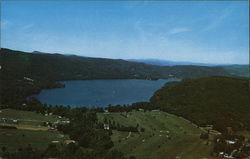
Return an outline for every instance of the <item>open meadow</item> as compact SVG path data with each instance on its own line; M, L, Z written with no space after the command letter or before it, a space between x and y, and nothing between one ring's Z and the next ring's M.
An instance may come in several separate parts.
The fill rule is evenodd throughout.
M0 115L0 120L1 118L0 126L9 126L17 129L0 128L0 147L6 147L9 152L13 152L20 148L26 147L30 145L34 148L42 151L46 149L49 143L53 141L62 145L64 140L68 139L68 136L60 133L49 126L43 125L49 122L51 123L66 119L60 118L60 119L55 115L49 115L47 116L33 112L16 110L10 109L2 109Z
M119 131L113 130L112 139L115 145L114 148L115 148L128 155L132 155L139 159L162 159L166 158L171 159L179 158L192 159L215 159L210 156L212 149L213 145L211 143L207 145L205 140L200 139L200 135L202 131L195 125L188 121L180 117L170 114L163 112L146 112L134 111L127 113L99 113L98 115L99 121L104 121L104 117L108 120L114 121L119 124L125 126L135 126L138 124L140 128L146 129L144 132L129 132Z

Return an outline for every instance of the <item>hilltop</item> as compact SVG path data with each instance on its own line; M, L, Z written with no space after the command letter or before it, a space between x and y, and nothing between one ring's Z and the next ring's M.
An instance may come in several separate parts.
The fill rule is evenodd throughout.
M219 77L204 77L206 78L184 80L181 82L177 82L169 83L155 93L151 99L151 102L153 106L165 111L182 116L198 124L198 125L213 124L217 130L223 131L225 127L230 126L235 130L239 130L247 128L250 128L249 122L250 117L249 112L250 100L249 87L249 83L248 79L241 78Z
M142 63L159 66L186 66L190 65L195 66L208 66L213 67L218 66L216 67L221 67L228 72L231 76L248 77L249 77L249 65L243 64L219 64L201 63L190 62L180 61L173 61L157 59L129 59L126 61Z
M124 60L118 59L97 58L83 57L74 55L70 55L66 56L61 54L46 54L42 53L36 54L10 50L8 49L1 49L1 65L3 69L11 75L15 71L19 76L28 75L32 78L36 78L40 77L47 78L55 80L62 80L85 79L94 79L135 78L145 79L150 77L155 78L169 78L169 74L178 78L184 78L199 77L215 75L229 75L223 68L219 67L191 66L192 65L182 66L166 66L162 67L158 66L154 66L141 63L133 62L129 62Z
M154 59L128 59L127 61L142 63L153 65L164 66L170 66L185 65L203 66L216 66L216 64L202 63L191 62L185 61L172 61L168 60Z

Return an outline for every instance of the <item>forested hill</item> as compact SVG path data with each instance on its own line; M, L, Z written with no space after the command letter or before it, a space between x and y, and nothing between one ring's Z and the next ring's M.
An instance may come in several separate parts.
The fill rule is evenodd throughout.
M206 78L183 80L182 82L178 82L170 83L157 91L151 99L151 103L156 107L168 112L176 114L184 117L200 125L210 124L214 124L217 129L222 129L228 126L232 126L236 130L250 128L250 100L249 83L248 79L244 79L227 77L206 77Z
M249 78L250 74L250 72L249 65L226 65L228 66L223 66L224 69L233 76L245 77Z
M1 49L1 65L3 70L6 74L12 76L14 72L14 75L20 77L27 76L35 78L46 78L56 80L88 79L103 79L126 78L167 78L172 75L179 78L187 78L207 76L216 75L226 75L228 74L223 68L219 67L185 66L163 66L165 67L149 65L141 63L130 62L123 60L119 60L99 58L91 58L76 56L66 56L58 54L36 54L28 53L6 49Z
M123 60L119 60L99 58L93 58L74 56L75 55L68 56L57 54L36 54L17 51L6 49L0 49L0 63L1 67L0 74L1 85L0 90L1 103L17 102L17 100L21 100L28 95L39 91L40 89L45 88L57 87L53 81L88 79L126 79L130 78L151 79L175 77L180 78L189 78L216 75L229 75L222 67L188 66L156 66L140 63L130 62Z

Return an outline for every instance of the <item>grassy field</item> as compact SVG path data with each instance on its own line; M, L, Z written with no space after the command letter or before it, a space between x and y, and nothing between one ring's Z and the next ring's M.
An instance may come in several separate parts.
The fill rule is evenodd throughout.
M41 121L47 121L54 122L58 120L58 116L54 115L45 116L41 114L35 113L36 112L25 111L10 109L2 109L0 113L0 118L8 118L24 120Z
M4 147L3 146L7 147L7 148L9 152L13 152L17 150L19 148L25 148L29 144L34 148L41 150L45 150L47 148L48 144L52 142L53 141L58 141L62 144L64 140L68 138L68 137L63 135L56 131L40 131L24 130L20 129L14 130L4 129L0 129L0 147Z
M8 151L11 152L15 151L19 148L23 148L27 146L29 143L34 148L41 150L43 150L47 148L48 144L52 142L53 141L58 141L62 144L64 140L68 139L68 136L66 136L55 130L49 130L49 127L43 126L42 125L43 122L55 122L58 120L64 120L63 118L59 119L58 116L54 115L44 116L44 115L33 112L26 111L22 111L10 109L2 109L0 113L0 119L4 118L9 120L10 119L16 119L19 121L18 124L6 122L0 122L0 125L14 126L18 129L1 129L0 127L0 147L4 147L3 146L7 147Z
M102 113L98 114L98 118L101 122L105 118L116 121L121 125L128 126L136 126L138 123L140 128L144 128L146 132L136 133L132 132L129 136L129 132L125 132L113 131L112 139L115 145L115 148L119 150L128 155L133 155L140 159L175 159L179 158L184 159L215 159L210 156L212 149L212 145L206 145L205 141L200 139L201 130L194 125L182 118L169 114L162 112L142 112L136 111L128 113L126 118L125 112L122 116L121 113L114 113L106 114Z
M250 139L250 132L245 130L246 131L240 131L235 134L240 135L241 135L248 139Z
M47 127L40 126L45 122L51 122L51 123L62 120L67 120L64 118L60 118L59 120L59 117L55 115L51 115L45 116L41 114L33 112L28 111L24 111L11 109L2 109L4 110L0 110L0 119L4 118L9 120L13 120L14 119L18 120L18 124L8 121L9 122L1 122L1 119L0 121L0 125L9 125L17 127L18 129L22 129L39 130L46 130L49 128Z
M98 113L98 120L102 121L106 118L116 122L123 126L135 126L139 123L139 128L144 128L145 132L136 133L122 132L113 130L112 140L115 144L114 148L119 150L128 156L134 155L138 159L174 159L178 158L185 159L215 159L209 156L212 149L212 145L206 145L204 141L199 138L201 130L185 119L163 112L144 112L135 111L128 113L109 113L111 114ZM0 147L4 146L8 147L8 151L14 151L18 148L27 146L28 144L37 149L43 150L47 148L47 145L53 141L58 141L61 143L69 137L61 134L57 131L49 131L47 127L39 126L35 125L44 121L49 121L53 122L58 120L58 116L45 116L33 112L10 110L12 109L6 109L1 111L0 118L20 119L24 121L29 120L29 122L21 122L18 124L9 124L17 127L17 130L4 129L0 129Z

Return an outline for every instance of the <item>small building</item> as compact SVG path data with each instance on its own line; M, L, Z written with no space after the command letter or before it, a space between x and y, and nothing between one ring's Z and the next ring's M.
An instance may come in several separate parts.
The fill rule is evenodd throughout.
M213 130L213 125L205 125L207 126L203 127L203 129L208 131Z
M51 131L55 131L57 129L52 127L51 127L47 130Z
M140 108L138 110L142 112L144 112L144 109Z
M218 157L223 157L224 156L224 152L219 152Z
M26 77L24 77L24 81L25 80L33 82L34 80L30 78Z
M65 144L67 145L71 143L75 144L77 142L74 140L65 140L64 143Z
M104 124L104 130L109 130L110 129L109 124Z
M62 121L61 122L61 123L68 124L71 122L68 120L64 120Z
M223 157L227 159L234 159L236 158L228 154L224 154L224 156Z
M226 143L231 145L236 143L236 141L232 140L225 140Z
M60 142L56 140L54 141L52 141L50 142L56 144Z
M208 133L208 140L213 141L215 140L215 138L223 134L216 130L209 130Z
M12 122L17 124L18 122L18 120L14 119L13 118Z
M106 109L104 109L104 114L109 114L109 111Z

